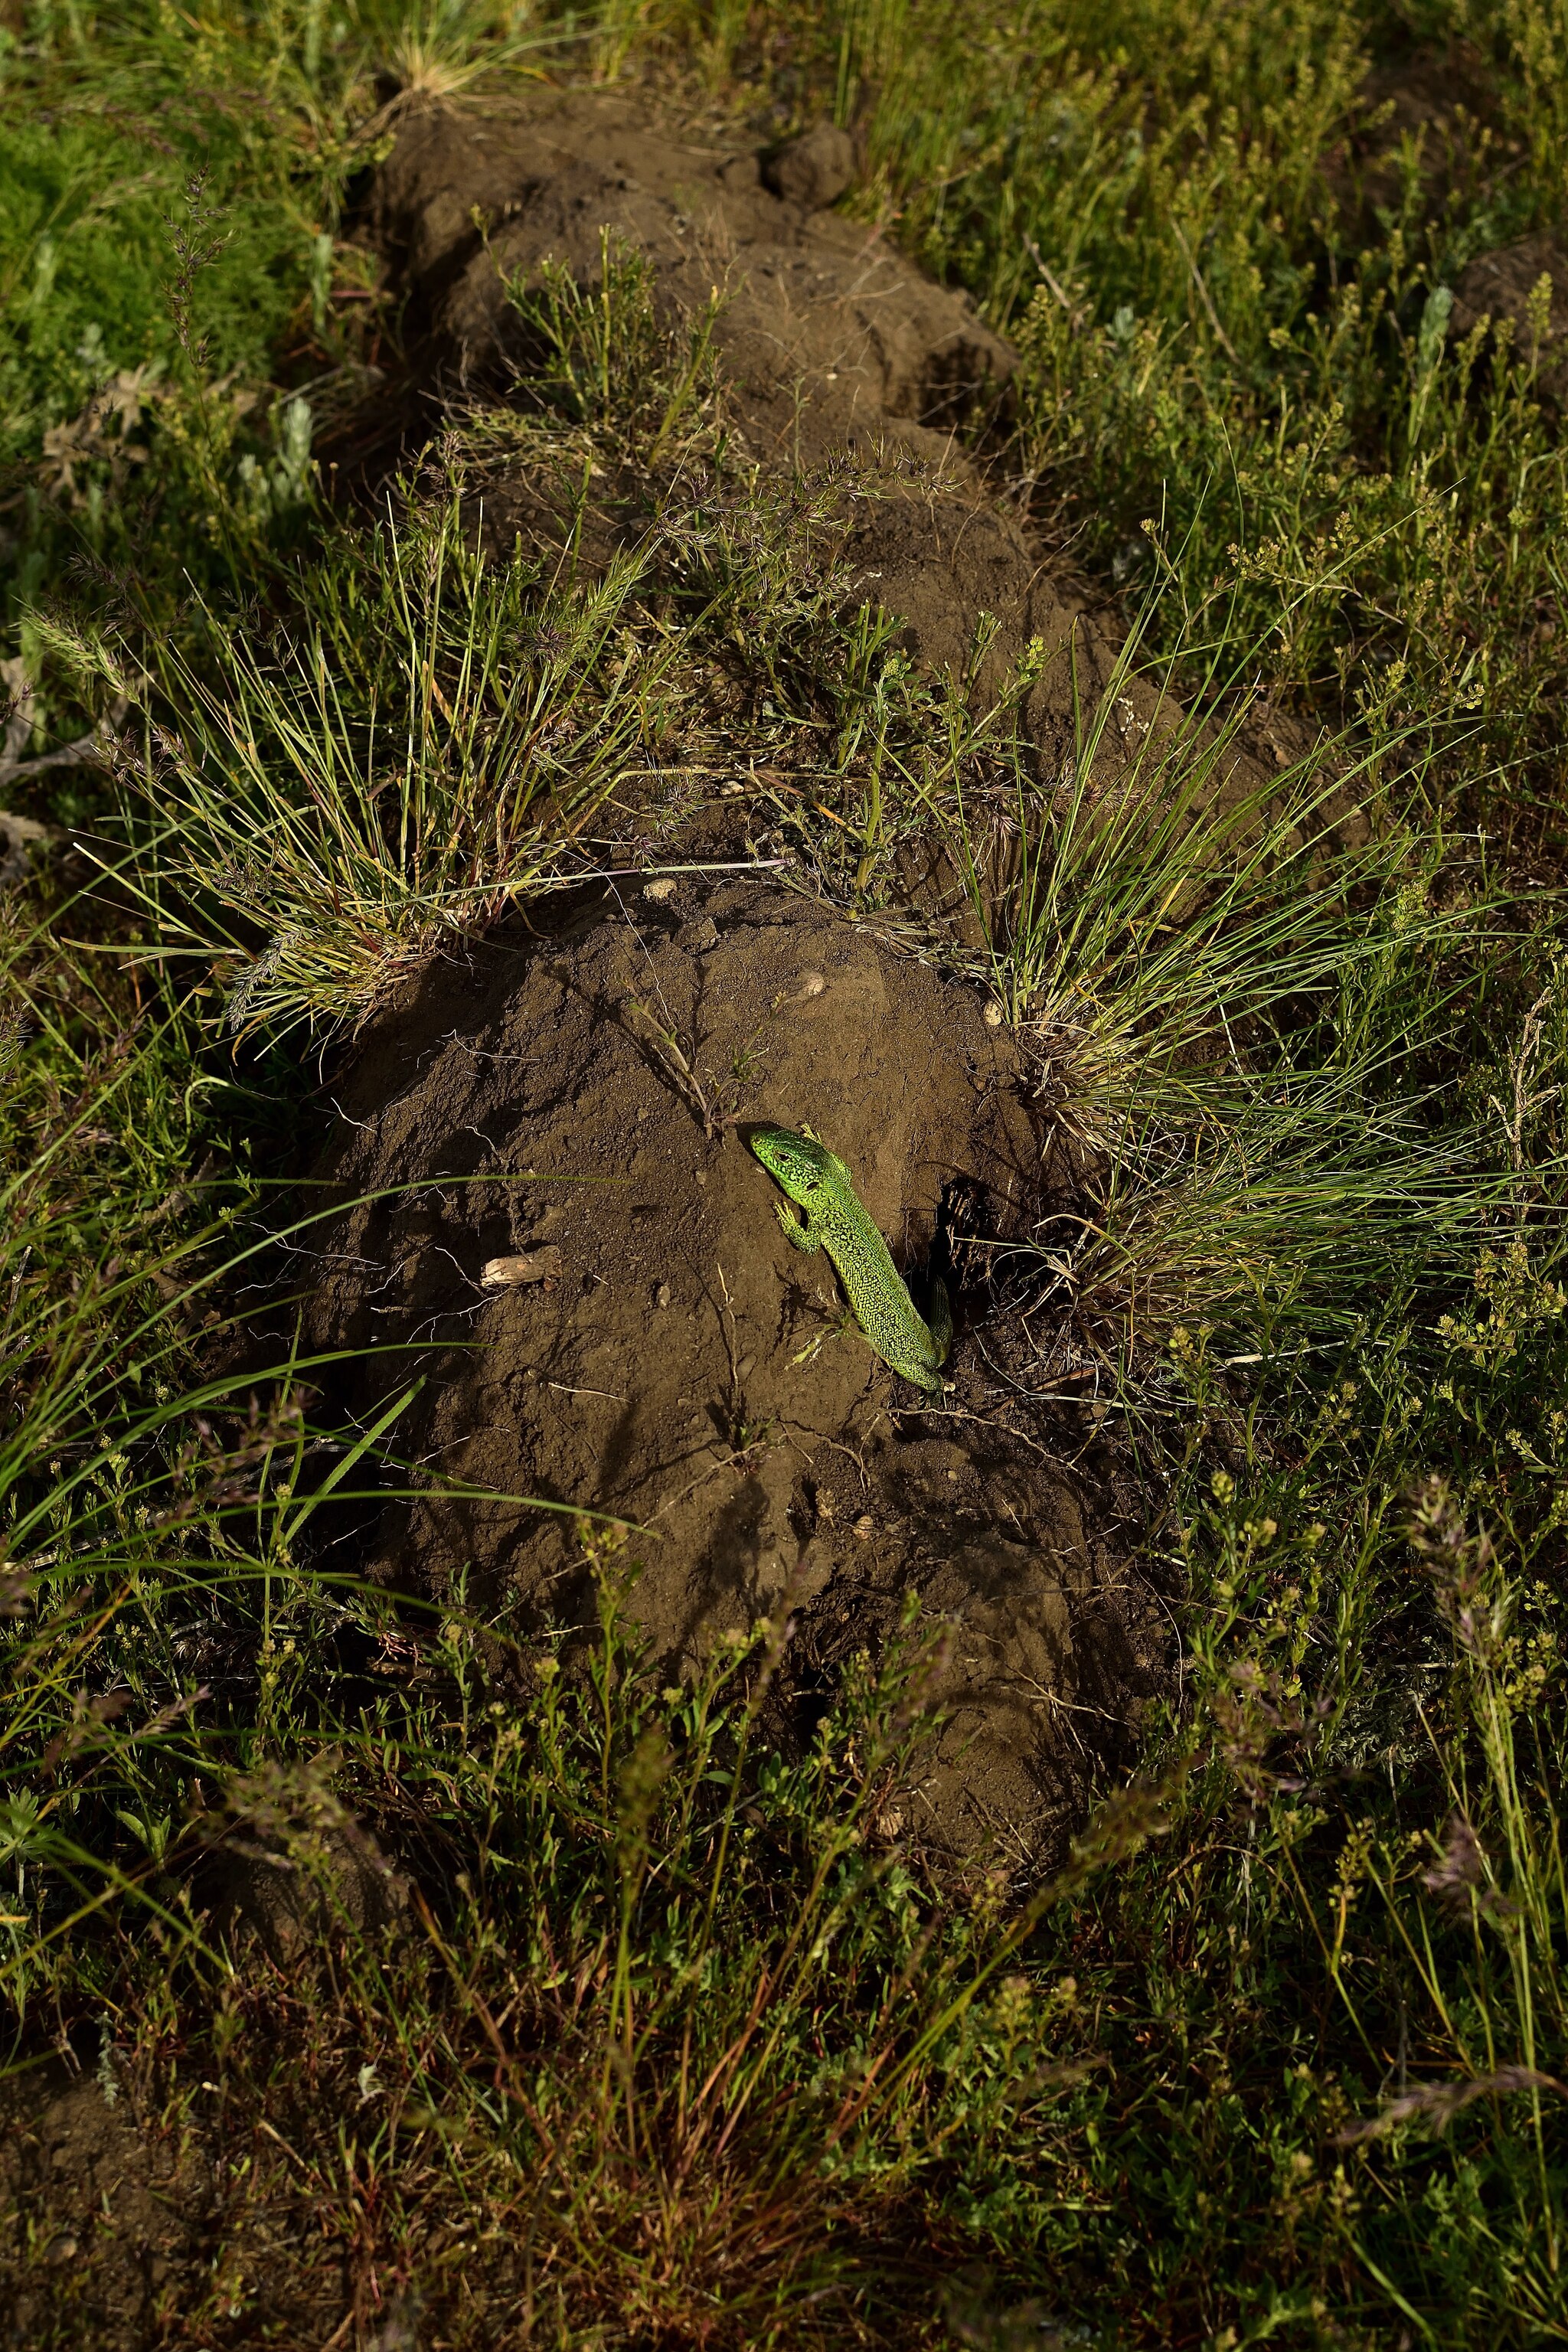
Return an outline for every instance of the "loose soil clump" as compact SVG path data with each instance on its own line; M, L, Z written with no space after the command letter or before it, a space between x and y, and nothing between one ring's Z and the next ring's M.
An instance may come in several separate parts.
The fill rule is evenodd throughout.
M330 2249L319 2257L280 2190L258 2179L250 2137L175 2124L148 2100L142 2070L107 2044L94 2071L72 2074L60 2061L7 2084L0 2112L0 2347L15 2352L73 2342L89 2343L100 2352L134 2352L175 2339L198 2308L205 2315L205 2341L236 2340L219 2331L255 2302L257 2281L265 2281L267 2325L274 2341L321 2343L328 2336L350 2291L342 2263Z

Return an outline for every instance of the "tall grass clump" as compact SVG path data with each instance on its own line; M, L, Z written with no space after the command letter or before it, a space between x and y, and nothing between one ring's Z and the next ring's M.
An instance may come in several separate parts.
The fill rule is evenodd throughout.
M289 606L272 622L193 605L184 640L55 608L33 615L39 640L86 696L120 713L118 840L132 844L132 885L167 944L217 960L232 1026L361 1024L406 974L523 900L593 869L590 842L643 809L657 835L666 812L690 803L686 782L736 756L706 695L707 664L776 600L780 534L763 520L755 545L738 545L721 513L712 544L651 525L633 547L583 580L552 551L491 552L479 536L483 500L457 488L395 507L369 533L330 532L321 555L288 583ZM687 609L678 628L649 608L672 585ZM649 579L671 536L677 560ZM122 864L118 845L96 854Z
M654 765L668 714L668 664L626 657L625 609L641 567L634 555L585 592L553 591L542 566L519 556L492 564L468 537L461 502L452 498L427 513L387 517L364 549L343 534L305 582L301 616L264 635L207 609L193 616L189 647L163 647L140 735L121 759L134 794L124 821L138 839L153 827L146 888L195 904L174 926L210 946L198 909L210 907L264 935L248 960L230 962L229 1020L239 1030L254 1019L363 1020L410 969L565 872L572 842L607 797ZM86 677L135 693L130 643L55 628L48 641Z
M1468 1262L1478 1234L1509 1213L1515 1189L1491 1106L1458 1114L1447 1099L1456 1036L1494 990L1511 952L1506 910L1483 874L1386 817L1388 807L1418 795L1421 758L1392 778L1386 750L1361 759L1346 738L1258 783L1243 761L1242 713L1201 709L1154 721L1129 756L1110 754L1124 676L1120 670L1092 710L1079 714L1076 751L1057 787L1042 791L1026 774L967 809L960 786L944 823L985 947L984 975L1029 1052L1059 1124L1059 1160L1086 1195L1050 1225L1051 1294L1072 1307L1080 1293L1123 1301L1129 1330L1228 1314L1359 1318L1365 1286L1409 1246L1431 1265Z

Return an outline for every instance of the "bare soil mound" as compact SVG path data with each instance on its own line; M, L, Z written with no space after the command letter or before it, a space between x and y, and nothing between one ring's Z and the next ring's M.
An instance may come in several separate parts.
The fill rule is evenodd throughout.
M947 1630L939 1691L949 1715L909 1827L949 1849L1039 1853L1079 1811L1089 1758L1116 1748L1163 1669L1157 1610L1116 1545L1131 1505L1085 1417L1026 1395L1037 1338L1003 1329L981 1240L1020 1241L1043 1213L1047 1137L1012 1041L976 995L854 917L757 877L580 889L429 971L364 1034L334 1093L339 1119L317 1171L349 1202L311 1277L310 1337L319 1347L395 1350L355 1374L363 1408L417 1367L425 1382L397 1436L431 1491L387 1506L373 1544L373 1573L532 1633L591 1622L593 1569L578 1511L635 1523L635 1612L672 1674L785 1604L796 1622L782 1686L780 1733L827 1701L846 1655L889 1637L913 1595L921 1620ZM483 108L430 109L407 122L376 182L368 221L405 282L416 364L432 403L527 399L528 345L506 288L553 261L598 284L609 235L646 256L660 315L679 323L722 294L715 340L729 471L837 482L843 515L836 563L847 599L899 616L906 651L989 695L1031 640L1042 641L1023 720L1048 773L1072 751L1074 696L1093 702L1121 642L1049 578L1020 518L991 498L956 429L1004 409L1016 361L960 297L929 282L866 226L814 208L849 163L836 133L783 157L668 128L638 99L551 90ZM750 1121L813 1126L846 1160L918 1297L934 1239L958 1297L952 1393L936 1409L879 1364L847 1316L829 1265L792 1252L774 1221L775 1191L743 1140ZM546 474L520 457L484 483L486 539L540 538L587 570L668 509L672 487L612 463L566 533ZM728 856L744 845L744 803L723 802L686 828L684 856ZM1131 679L1118 714L1124 747L1171 719L1143 681ZM979 676L972 659L982 616L995 627Z
M695 316L716 290L724 298L715 339L738 426L759 458L793 467L815 465L859 436L889 432L937 461L952 456L953 429L1005 394L1016 362L1012 351L977 319L967 299L932 283L890 248L879 231L779 195L764 185L757 150L698 142L656 121L642 102L599 91L548 90L487 108L432 109L411 121L378 177L371 213L374 234L405 277L427 363L464 378L481 374L505 355L514 329L503 285L553 257L584 280L597 278L605 230L639 249L652 265L665 306Z
M963 669L983 614L998 624L975 691L990 693L1032 638L1054 657L1029 698L1025 725L1053 769L1069 748L1075 692L1090 706L1109 677L1122 635L1051 574L1016 517L991 499L961 438L1006 412L1017 356L977 318L969 299L926 278L877 229L778 194L769 184L811 188L816 175L754 148L704 138L658 121L646 101L593 90L547 90L490 105L429 109L408 122L377 177L366 224L405 287L416 368L437 407L475 386L503 387L530 357L505 286L562 261L582 283L599 282L606 232L647 259L664 316L689 320L721 296L714 345L732 458L780 473L817 472L857 461L856 485L880 464L876 494L846 496L847 593L901 619L907 650L952 674ZM501 540L540 520L536 485L491 484L486 508ZM1147 727L1157 699L1142 679L1127 687L1129 714ZM812 134L795 145L812 161ZM574 548L594 543L578 526Z
M426 1382L404 1444L443 1481L611 1512L639 1525L634 1610L672 1670L788 1600L799 1629L792 1654L797 1696L829 1687L838 1661L891 1632L907 1593L955 1630L941 1690L952 1715L922 1792L927 1834L963 1848L1005 1833L1033 1849L1068 1820L1081 1791L1079 1711L1110 1737L1152 1683L1158 1649L1149 1604L1105 1538L1114 1514L1100 1481L1054 1457L992 1366L963 1285L963 1234L1020 1234L1038 1200L1041 1144L1005 1031L986 1024L982 1000L828 908L752 879L695 882L625 903L590 893L549 937L493 940L461 978L442 969L371 1036L339 1099L343 1120L322 1172L361 1198L336 1232L313 1315L319 1343L422 1349ZM881 1366L847 1317L826 1261L793 1252L774 1220L775 1190L742 1140L752 1121L813 1125L846 1160L917 1293L939 1224L957 1236L959 1329L950 1400L935 1409ZM435 1496L386 1512L379 1573L445 1595L465 1579L468 1603L540 1628L591 1615L584 1548L574 1520L520 1504Z

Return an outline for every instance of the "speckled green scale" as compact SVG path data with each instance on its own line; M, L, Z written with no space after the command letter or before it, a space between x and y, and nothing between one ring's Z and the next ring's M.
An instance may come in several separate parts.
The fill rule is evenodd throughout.
M784 1203L774 1204L781 1226L794 1245L805 1253L826 1248L858 1326L872 1349L890 1369L929 1394L941 1397L945 1390L940 1374L952 1341L952 1317L945 1288L938 1279L931 1282L931 1324L922 1319L892 1261L884 1238L857 1196L850 1170L811 1133L767 1127L749 1137L751 1150L800 1211L799 1218Z

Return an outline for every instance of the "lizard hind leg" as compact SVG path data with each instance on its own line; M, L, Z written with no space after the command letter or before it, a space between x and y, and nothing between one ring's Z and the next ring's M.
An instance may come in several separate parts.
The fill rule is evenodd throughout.
M941 1277L933 1275L929 1285L930 1298L928 1322L934 1350L935 1363L940 1366L945 1363L951 1349L953 1335L953 1323L951 1304L945 1285Z

